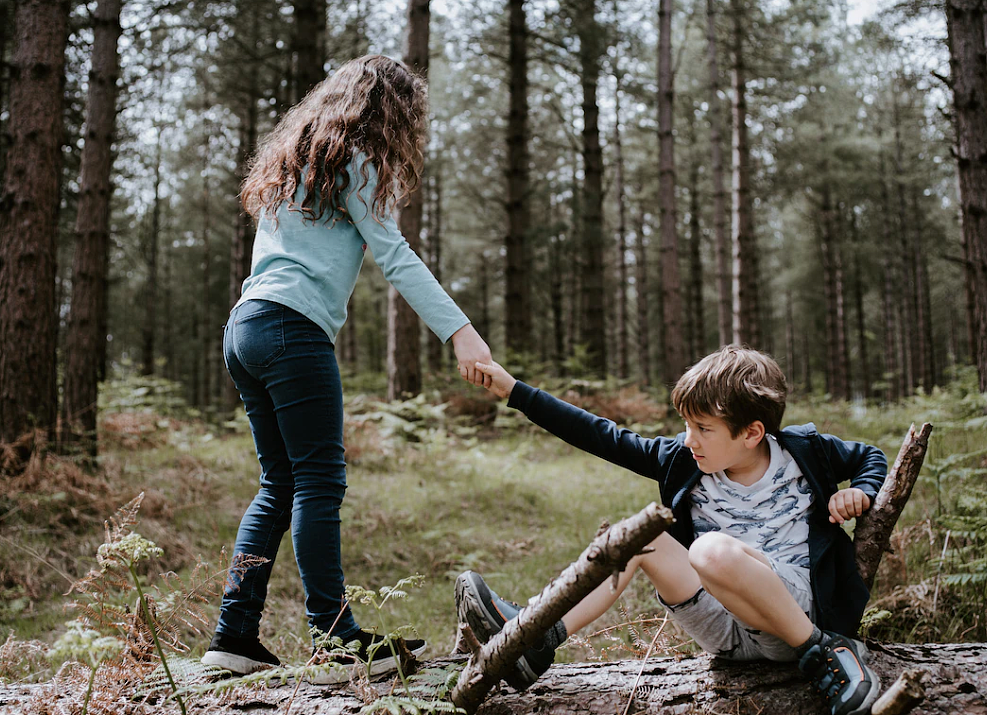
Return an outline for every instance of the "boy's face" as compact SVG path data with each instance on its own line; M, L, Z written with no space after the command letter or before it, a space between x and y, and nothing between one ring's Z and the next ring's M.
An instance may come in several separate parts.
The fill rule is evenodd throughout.
M690 449L698 467L703 472L709 474L720 471L727 472L750 461L752 456L752 451L763 438L764 432L760 422L743 429L736 437L732 436L726 423L719 417L704 415L684 417L686 432L685 446Z

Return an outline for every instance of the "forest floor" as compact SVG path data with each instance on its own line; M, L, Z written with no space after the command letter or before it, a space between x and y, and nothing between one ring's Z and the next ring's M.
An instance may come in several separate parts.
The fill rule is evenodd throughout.
M426 578L403 599L390 601L381 613L386 630L408 625L431 644L427 658L447 654L454 645L453 580L464 569L478 570L501 595L523 602L578 556L604 519L615 522L659 498L655 483L575 450L470 388L439 386L420 399L388 406L367 394L347 395L348 490L342 513L344 566L348 582L376 590L418 573ZM221 575L241 514L255 492L258 466L243 414L221 426L208 423L170 397L174 389L161 382L145 384L135 378L107 386L101 418L101 455L95 471L86 471L70 460L51 457L34 463L24 476L0 481L0 643L0 683L46 680L61 664L54 643L65 633L81 595L65 593L96 564L96 551L104 539L104 520L142 491L145 495L135 530L164 550L140 567L145 585L152 588L166 571L185 577L202 562ZM789 405L785 424L814 421L819 430L880 446L892 462L911 423L931 422L935 425L925 466L878 578L863 632L870 637L899 642L987 641L984 544L987 539L987 426L983 399L965 378L930 396L916 396L894 407L831 403L821 398L798 398ZM610 614L571 639L560 660L618 659L642 656L665 617L647 581L638 577ZM287 535L272 576L261 638L283 661L303 663L310 653L301 585ZM565 398L618 420L645 434L675 434L682 426L659 399L628 388L556 383ZM180 637L195 657L207 647L219 600L207 597L201 634L185 628ZM694 652L694 647L669 625L662 632L657 651ZM373 626L379 617L371 607L355 604L358 621Z

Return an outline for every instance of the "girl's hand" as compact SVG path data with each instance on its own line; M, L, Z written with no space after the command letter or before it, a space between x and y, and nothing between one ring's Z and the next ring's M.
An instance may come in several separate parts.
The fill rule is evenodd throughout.
M860 516L871 507L871 500L863 491L857 488L849 488L836 492L829 501L828 508L830 514L829 518L830 522L840 524L849 519Z
M500 398L509 398L510 395L517 381L498 363L491 361L489 364L480 362L475 363L477 370L484 374L489 382L484 384L488 390Z
M490 387L490 379L476 369L476 362L481 361L487 363L492 362L492 357L489 347L472 325L467 324L454 333L451 337L461 376L470 383Z

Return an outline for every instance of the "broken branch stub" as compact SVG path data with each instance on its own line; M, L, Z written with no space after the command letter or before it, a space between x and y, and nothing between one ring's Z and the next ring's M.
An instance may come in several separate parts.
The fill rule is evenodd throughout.
M890 550L890 536L916 482L928 448L929 437L933 428L930 423L924 423L918 432L912 424L890 472L869 511L858 519L854 532L854 539L856 560L860 573L869 590L872 585L883 554Z
M671 510L652 502L640 512L619 522L597 536L577 560L571 564L494 637L470 658L452 694L453 703L470 713L475 712L493 686L514 667L515 662L529 648L536 644L547 630L616 571L623 570L631 559L666 530L673 521Z

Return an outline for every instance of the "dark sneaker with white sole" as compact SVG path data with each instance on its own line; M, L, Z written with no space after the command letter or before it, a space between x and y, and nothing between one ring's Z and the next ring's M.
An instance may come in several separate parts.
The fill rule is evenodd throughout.
M205 655L200 659L203 664L216 666L228 670L237 675L243 675L281 665L279 659L264 647L257 636L251 637L236 637L216 632Z
M516 617L522 608L517 604L501 598L487 586L481 575L467 570L456 579L455 595L459 622L468 624L479 641L484 644L501 631L506 623ZM523 691L532 685L554 663L555 649L543 638L541 643L527 650L516 663L514 668L504 679L514 690Z
M812 684L824 697L832 715L869 715L880 691L880 679L866 664L868 653L863 643L835 633L823 631L823 641L809 648L799 661L799 668L810 680Z
M369 678L396 671L399 660L406 675L408 654L413 661L426 650L427 644L424 640L400 638L390 644L387 638L364 631L358 631L346 645L350 646L347 652L341 649L334 651L323 648L317 649L318 653L314 664L321 666L305 676L306 680L317 685L347 682L356 671L366 672L369 663ZM359 644L355 649L350 645L355 642ZM407 653L402 653L402 646Z

